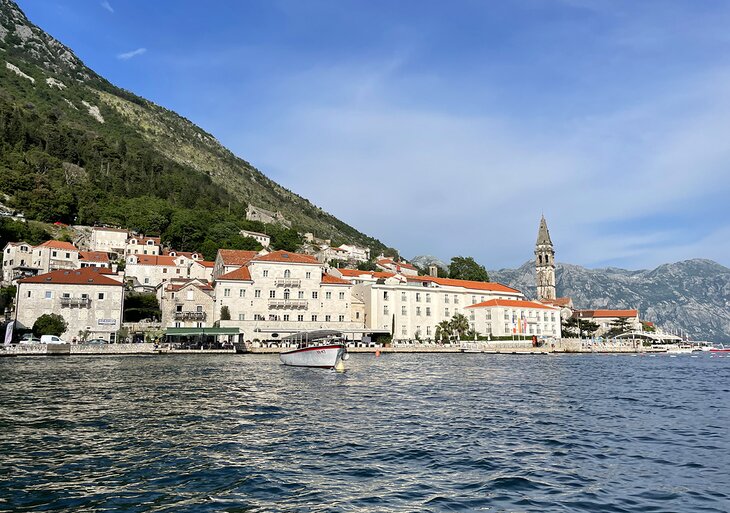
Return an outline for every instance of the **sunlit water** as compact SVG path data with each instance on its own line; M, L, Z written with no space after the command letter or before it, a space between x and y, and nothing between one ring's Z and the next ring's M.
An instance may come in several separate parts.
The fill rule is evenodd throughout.
M282 367L275 356L222 356L0 358L0 511L252 511L478 511L711 512L730 511L730 358L647 356L521 356L464 354L460 355L352 355L347 373Z

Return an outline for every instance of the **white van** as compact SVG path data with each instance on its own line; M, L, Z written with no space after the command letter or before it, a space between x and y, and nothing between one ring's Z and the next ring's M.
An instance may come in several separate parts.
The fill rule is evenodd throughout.
M66 342L58 337L53 335L42 335L40 341L41 344L65 344Z

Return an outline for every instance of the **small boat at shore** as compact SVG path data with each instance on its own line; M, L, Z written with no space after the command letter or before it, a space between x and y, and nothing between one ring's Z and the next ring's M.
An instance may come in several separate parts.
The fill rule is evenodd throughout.
M725 347L722 343L717 346L711 347L709 350L710 353L730 353L730 347Z
M303 332L284 337L281 341L285 344L295 344L294 349L287 350L280 352L280 359L283 364L289 366L323 368L327 369L344 370L344 362L348 357L344 339L341 332L333 330L317 330L319 331Z

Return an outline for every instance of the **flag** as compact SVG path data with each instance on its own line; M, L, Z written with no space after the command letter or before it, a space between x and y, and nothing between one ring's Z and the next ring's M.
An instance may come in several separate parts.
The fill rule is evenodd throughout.
M14 327L15 321L11 321L11 322L7 324L6 329L4 344L6 346L10 345L12 341Z

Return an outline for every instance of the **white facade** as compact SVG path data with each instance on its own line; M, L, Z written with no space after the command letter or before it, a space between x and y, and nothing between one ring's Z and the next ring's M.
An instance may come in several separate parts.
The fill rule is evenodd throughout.
M163 283L158 290L158 295L162 316L161 322L163 327L210 327L216 319L215 312L215 300L213 296L213 289L208 283L195 280L191 281Z
M150 289L155 288L162 283L176 279L198 279L210 281L212 277L212 263L198 260L193 260L184 255L174 256L137 255L131 254L126 259L125 278L135 286Z
M612 329L614 322L621 320L627 321L629 327L628 331L642 331L642 326L639 317L639 311L634 309L624 310L616 310L599 309L595 310L575 310L572 315L582 321L591 321L596 323L600 327L593 336L601 336Z
M3 284L9 284L20 278L38 274L39 269L33 265L33 246L24 242L10 242L3 248L2 277Z
M77 270L59 270L33 277L19 280L17 295L17 320L30 329L38 318L44 314L60 314L68 324L67 332L60 337L70 343L74 337L80 339L80 332L88 332L88 338L103 338L108 341L114 341L117 330L121 328L124 294L123 283L91 267Z
M121 229L101 227L92 227L89 248L92 251L96 251L108 253L113 253L119 256L123 256L126 252L125 250L128 237L128 231Z
M376 266L384 271L389 272L398 273L407 276L418 276L418 271L413 265L403 262L396 262L391 259L382 257L376 260Z
M160 255L160 241L159 237L155 237L133 236L128 239L126 243L125 250L125 255L151 255L153 256Z
M348 260L359 262L367 262L370 258L370 248L363 248L356 246L343 244L338 248L342 251L346 252L348 256Z
M524 299L523 293L495 282L487 283L422 276L405 276L401 274L375 273L342 269L331 269L331 273L353 283L352 295L364 303L365 318L364 323L367 328L375 330L386 330L393 333L393 339L434 339L437 324L458 314L466 315L468 306L496 298L511 299Z
M262 233L251 231L246 230L242 230L238 233L244 237L249 237L254 239L261 244L262 247L267 248L270 246L270 236Z
M481 303L468 306L466 316L472 326L479 334L494 337L513 336L547 338L561 338L561 323L560 308L548 306L538 302L519 300L494 299Z
M69 242L51 240L43 243L33 249L33 267L39 268L39 275L60 269L75 269L79 268L79 250Z
M353 320L351 292L352 285L348 282L323 273L323 265L312 257L281 251L270 254L254 258L245 266L217 278L215 283L216 317L220 318L221 307L228 307L231 319L227 321L221 320L220 327L238 327L247 339L269 339L272 332L281 335L324 328L345 331L364 327L362 323Z

